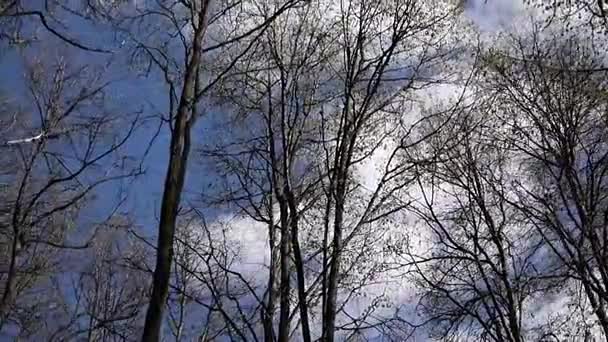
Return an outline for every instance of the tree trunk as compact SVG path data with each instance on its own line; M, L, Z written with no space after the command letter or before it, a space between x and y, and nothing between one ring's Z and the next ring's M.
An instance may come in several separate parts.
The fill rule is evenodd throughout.
M280 255L280 301L279 324L279 331L278 342L287 342L289 339L289 332L290 300L290 291L291 293L289 258L290 260L290 242L289 235L288 214L287 207L283 198L278 198L280 206L281 224Z
M271 194L269 217L269 222L268 226L269 232L270 259L268 283L268 299L262 314L264 334L264 342L272 342L275 340L273 323L274 319L275 303L275 279L276 261L277 257L275 241L276 241L274 218L272 211L273 203Z
M169 163L164 186L161 208L157 247L157 258L153 278L153 289L146 316L142 338L143 342L154 342L159 341L165 305L168 294L173 256L173 248L175 228L181 196L184 184L187 164L190 147L191 131L196 114L192 106L195 95L195 90L202 53L202 42L206 27L206 14L210 0L202 2L202 7L198 15L198 24L195 30L192 51L192 56L186 68L183 87L176 115L174 127L171 138Z
M171 152L162 201L157 246L157 258L153 278L153 289L146 317L142 341L159 341L165 303L167 299L173 255L173 245L176 222L181 195L185 178L185 173L190 145L190 125L186 105L180 106L180 111L177 115L175 127L171 141Z
M330 181L331 189L335 189L335 193L330 191L329 195L334 197L335 203L331 257L329 264L329 276L327 280L327 290L326 305L323 315L322 341L327 342L334 342L336 312L337 308L337 294L341 263L341 257L343 246L342 236L343 230L343 220L346 196L347 186L348 171L352 156L356 135L351 129L351 124L345 119L346 123L339 133L342 137L342 141L336 150L336 154L334 163L335 173ZM346 101L343 116L347 120L350 103Z
M328 279L327 299L326 308L323 321L324 321L323 340L325 342L334 342L335 323L337 304L336 306L337 297L338 280L340 269L342 242L342 227L343 209L339 203L337 204L335 215L334 234L332 241L332 258L330 264L330 271Z
M299 216L297 210L297 206L292 192L290 191L287 193L291 215L291 219L290 223L291 227L291 237L294 257L297 280L297 286L299 306L300 318L302 329L302 337L304 342L312 342L310 330L307 306L305 282L304 263L301 253L299 242L298 232Z

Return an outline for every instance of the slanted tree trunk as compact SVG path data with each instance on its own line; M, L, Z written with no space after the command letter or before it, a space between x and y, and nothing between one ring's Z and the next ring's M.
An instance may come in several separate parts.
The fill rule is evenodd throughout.
M164 186L161 208L157 247L157 258L153 278L153 288L149 306L147 311L142 340L146 342L159 341L165 305L167 299L173 258L173 247L177 215L184 183L191 140L191 132L196 116L193 103L196 93L195 87L202 55L202 43L206 29L206 18L210 0L203 0L198 15L198 22L195 28L191 57L186 68L183 87L178 107L171 138L169 163Z

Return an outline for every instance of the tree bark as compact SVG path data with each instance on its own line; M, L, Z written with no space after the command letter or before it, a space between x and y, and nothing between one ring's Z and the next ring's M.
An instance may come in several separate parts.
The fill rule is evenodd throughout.
M191 57L185 72L184 83L175 119L175 123L171 138L169 163L164 186L161 208L157 245L157 253L156 264L153 277L153 286L152 293L146 316L142 338L142 342L155 342L160 340L160 336L165 304L167 299L174 251L173 246L176 223L181 196L184 184L191 139L191 131L196 115L193 104L195 91L202 54L202 43L206 28L206 16L210 0L204 0L198 15L198 23L195 29Z
M280 300L279 323L279 329L278 342L288 342L290 326L289 321L290 311L290 294L291 290L289 261L290 257L290 241L289 236L288 213L287 207L283 198L279 198L281 221L280 257Z
M332 241L332 257L330 263L327 290L327 301L323 321L324 325L323 334L323 342L334 342L335 321L336 317L338 279L340 271L341 258L342 240L343 203L343 200L338 200L336 203L334 226L334 233Z
M275 341L273 322L274 321L275 303L275 291L276 265L276 259L277 255L276 250L276 239L274 217L272 210L274 202L271 193L270 197L269 212L269 222L268 226L269 232L269 239L270 259L268 283L268 292L266 305L262 313L264 336L264 342L271 342Z
M290 189L287 193L287 197L291 215L290 227L291 225L291 236L295 265L297 279L298 305L300 314L300 318L302 330L302 337L304 342L312 342L309 323L307 303L305 275L304 268L304 262L301 253L298 234L299 215L297 211L297 207L295 197Z

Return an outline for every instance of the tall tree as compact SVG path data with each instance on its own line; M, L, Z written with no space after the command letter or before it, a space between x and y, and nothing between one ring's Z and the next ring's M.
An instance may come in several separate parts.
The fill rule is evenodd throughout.
M431 70L446 56L444 36L450 22L453 23L455 6L436 6L438 3L412 0L403 2L378 1L366 2L353 1L341 2L337 8L337 15L339 35L337 39L342 48L340 52L340 94L330 111L322 120L326 120L322 134L324 144L327 200L324 247L325 252L323 260L324 273L323 286L323 339L330 342L334 340L336 325L336 317L340 309L338 305L338 287L344 272L342 254L352 236L363 226L370 224L404 205L392 203L398 208L386 206L392 195L411 181L408 175L410 165L394 165L396 156L408 148L415 146L415 142L410 145L404 142L412 138L400 136L400 132L407 135L409 123L417 120L403 116L400 108L393 112L393 106L413 91L436 81ZM384 171L370 198L362 205L363 209L353 227L346 227L346 211L349 200L353 194L352 173L356 165L365 159L379 147L394 139L398 141L385 166L381 167Z
M392 39L390 3L378 2L369 9L369 22L377 21L389 27L388 31L378 30L366 44L361 62L350 95L344 93L344 57L348 54L340 41L360 26L353 25L337 31L348 14L322 17L319 13L331 11L332 5L320 3L315 10L303 9L288 12L286 17L275 22L261 38L259 48L247 59L236 64L233 75L224 78L220 97L235 114L225 118L215 131L233 130L231 136L219 135L212 139L202 155L212 162L223 186L215 199L216 204L230 203L241 213L267 225L269 251L268 280L263 301L258 294L259 283L231 272L234 280L240 282L261 313L265 339L272 339L275 333L273 325L275 307L278 311L279 340L283 340L300 328L302 339L314 338L323 330L312 331L323 319L323 299L327 297L328 260L332 258L328 239L331 235L329 220L333 215L333 198L327 185L331 180L334 149L341 120L340 102L366 97L366 115L355 139L345 189L348 226L344 235L345 247L338 251L344 262L337 288L344 290L336 302L336 311L342 313L352 300L372 284L382 269L381 262L366 260L382 242L382 221L406 206L394 200L394 194L412 182L410 165L398 166L398 157L406 148L415 149L419 142L411 133L410 120L416 122L404 112L414 91L439 81L429 69L448 56L443 47L449 43L438 35L452 17L450 11L438 13L424 12L413 3L398 7L400 14L417 9L429 15L420 22L413 18L408 23L400 22L413 35L438 34L427 44L403 39L377 52L374 43ZM353 171L382 147L388 147L390 157L380 165L380 183L365 188L354 179ZM367 329L381 329L385 322L374 321L373 315L381 301L378 297L358 318L345 313L337 328L354 336ZM244 335L254 335L256 321L252 319ZM405 58L407 49L420 53L411 60ZM289 328L290 321L298 322L301 327ZM354 4L343 4L354 12ZM258 317L245 310L247 317ZM382 53L395 57L393 62ZM247 298L241 298L241 304L247 303ZM365 93L368 82L372 89Z
M546 330L548 322L524 322L530 314L529 307L534 307L538 296L545 296L557 283L549 281L556 267L540 257L547 251L540 235L536 233L532 225L524 223L516 207L509 200L509 186L516 178L510 176L516 174L508 146L495 135L506 128L487 119L496 103L491 99L476 98L470 107L456 108L457 114L449 112L450 120L437 116L423 129L434 131L443 126L439 133L427 142L428 146L417 160L433 160L418 167L421 174L418 205L412 207L422 223L430 228L429 234L416 238L424 246L418 247L406 247L407 262L413 266L412 276L421 289L420 310L430 322L432 335L441 338L469 338L491 341L522 341L530 339L533 329Z
M143 341L159 341L164 312L170 283L176 225L185 179L191 145L193 126L203 110L199 104L208 91L228 72L237 61L245 56L256 43L255 39L274 20L289 8L303 3L299 0L290 0L276 6L270 16L265 12L257 15L254 3L230 2L202 1L161 1L133 9L127 6L122 14L112 19L126 35L135 48L134 57L158 69L168 88L167 120L170 124L171 134L168 165L161 204L156 253L156 264L153 277L152 293L142 337ZM230 56L222 63L204 65L203 58L220 53ZM162 28L162 33L155 32L155 28ZM141 23L148 25L142 30Z
M605 129L605 76L597 71L602 64L603 56L577 36L554 36L544 39L535 31L530 45L519 39L515 39L513 49L517 59L498 54L492 61L492 75L489 82L493 90L500 94L500 105L497 118L508 125L514 134L511 138L507 138L513 149L521 153L528 166L514 190L518 198L518 207L530 223L534 224L548 246L563 265L566 274L580 282L604 333L608 332L604 294L606 285L604 265L606 225L604 219L606 207L605 190L606 151L604 147Z
M222 201L229 201L242 209L245 214L268 225L268 239L270 258L268 287L263 315L266 341L274 339L273 322L277 283L280 313L278 339L285 342L290 336L290 323L293 319L292 308L292 274L295 267L296 287L298 302L297 306L303 341L312 341L308 310L310 297L307 291L304 255L300 245L300 221L311 201L318 182L317 174L313 171L317 162L310 152L316 138L317 114L329 95L323 93L329 79L318 79L318 75L331 75L327 62L334 46L329 43L328 20L322 20L322 14L326 6L319 2L312 6L287 12L286 16L275 21L264 35L258 51L249 59L235 66L238 73L224 82L225 101L235 107L236 120L245 120L241 139L238 131L224 143L215 142L203 154L214 161L220 174L233 181L226 184L227 192L219 197ZM243 96L233 97L233 91L240 91ZM227 124L235 125L230 119ZM275 280L277 272L280 278Z

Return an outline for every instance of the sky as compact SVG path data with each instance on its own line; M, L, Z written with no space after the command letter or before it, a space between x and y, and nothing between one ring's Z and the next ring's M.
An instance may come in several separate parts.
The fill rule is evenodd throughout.
M141 225L153 230L160 205L160 200L166 169L168 150L170 140L167 128L164 124L162 131L154 141L144 164L147 173L135 181L130 189L131 199L127 202L128 209L136 212ZM467 0L465 14L477 25L485 31L493 32L503 27L508 27L516 20L522 16L522 9L521 0L497 0L493 1L477 0ZM166 107L166 96L161 89L156 89L145 80L122 82L117 92L130 99L141 99L132 102L149 102L159 111ZM192 157L189 167L185 192L186 197L197 196L206 182L207 177L194 156ZM143 131L133 141L130 152L141 155L152 139L153 132L156 128L157 122L152 122L149 130ZM197 123L194 136L194 144L205 143L206 131L209 125L205 121L206 117L202 117ZM208 213L213 217L216 213Z
M147 115L156 115L163 114L167 107L166 91L159 80L154 80L154 73L149 77L135 77L126 65L129 55L128 48L120 43L115 36L74 16L68 16L62 22L70 36L90 46L109 48L116 53L112 58L120 60L104 72L108 74L105 78L112 81L108 89L115 108L124 108L126 112L143 108ZM127 203L127 208L136 212L146 226L151 224L152 213L158 210L167 161L169 138L167 126L163 125L159 135L154 138L159 122L155 118L149 120L148 124L140 129L128 145L127 153L136 157L141 156L149 147L149 151L143 164L146 171L145 175L138 178L130 187L130 199ZM509 26L522 16L521 0L497 0L493 1L479 0L466 0L465 5L465 14L484 31L493 32ZM0 73L5 81L0 83L0 88L9 98L22 99L26 93L23 77L22 59L17 50L11 49L2 54L0 61ZM194 157L190 165L186 192L192 195L200 190L206 176L200 174L201 170L197 165ZM107 55L84 53L70 49L70 56L76 55L76 62L89 62L96 59L101 63L108 58ZM195 129L195 144L205 141L205 128L209 126L202 117ZM59 54L65 49L55 49ZM28 59L36 54L30 52ZM44 33L39 34L44 37Z
M72 49L60 49L56 39L51 38L48 43L41 45L44 51L29 50L26 54L28 59L43 58L69 51L71 60L81 63L95 62L102 64L110 59L119 60L105 70L103 78L111 81L107 91L113 109L117 111L131 112L141 110L147 115L154 115L158 117L148 119L147 123L135 132L135 136L128 141L125 153L138 160L148 151L142 165L146 173L122 185L121 190L127 189L128 197L120 211L135 215L137 224L148 236L153 236L156 229L158 213L167 163L170 138L167 125L163 124L159 133L155 137L159 122L158 115L166 115L167 101L166 90L158 75L154 72L147 76L136 76L128 66L130 54L129 48L122 43L121 39L102 27L95 27L89 22L71 15L65 15L60 27L72 37L89 46L106 48L113 51L114 55L88 53ZM523 16L521 0L466 0L464 14L485 32L491 33L510 26ZM15 99L15 103L27 96L26 86L24 80L23 57L18 49L9 49L0 57L0 74L4 77L0 84L0 90L9 98ZM201 192L206 184L214 177L201 167L193 147L184 194L186 200L195 199ZM97 189L95 205L86 209L85 216L92 220L103 219L112 208L118 195L116 184L108 184ZM194 146L199 145L209 139L209 118L204 116L196 124L194 136ZM207 212L210 218L217 217L218 212ZM42 31L38 31L41 38L49 36ZM364 172L361 177L369 178Z
M128 197L120 211L134 215L137 227L148 236L153 237L156 231L158 214L167 164L170 138L167 125L163 124L159 134L155 137L156 130L159 124L158 118L152 118L135 132L135 136L128 142L125 153L139 159L148 151L142 165L146 173L124 184ZM129 112L142 109L147 115L166 115L167 101L166 90L156 76L136 77L125 64L129 56L128 48L107 31L92 26L87 22L70 17L64 23L66 32L77 32L76 38L93 46L110 46L115 53L114 57L122 62L111 65L105 72L104 79L113 80L108 90L115 109ZM467 0L464 13L485 32L492 33L509 26L524 16L520 0L497 0L491 1L477 0ZM14 50L9 50L0 59L1 91L6 93L8 97L22 98L26 92L23 77L24 70L18 53ZM96 221L105 218L112 209L117 197L116 184L108 184L98 189L94 205L87 208L83 215L84 220ZM245 231L240 230L231 237L248 249L243 255L245 264L255 265L261 262L259 250L264 248L264 235L256 234L254 225L248 225ZM213 175L207 174L196 158L196 149L193 148L189 166L184 196L185 200L195 199L209 181L213 179ZM204 116L198 121L194 135L194 145L205 143L211 136L207 134L210 124ZM103 63L110 56L76 52L76 62L89 62L93 60ZM229 216L214 212L206 212L212 222L217 217L225 218ZM373 171L362 172L362 177L369 178ZM365 178L364 183L373 183L373 176L371 180ZM211 117L222 113L210 113ZM40 58L45 57L40 50ZM409 295L401 293L402 298Z

